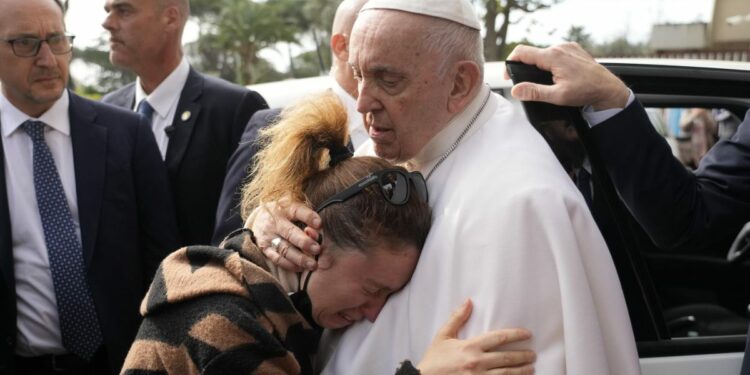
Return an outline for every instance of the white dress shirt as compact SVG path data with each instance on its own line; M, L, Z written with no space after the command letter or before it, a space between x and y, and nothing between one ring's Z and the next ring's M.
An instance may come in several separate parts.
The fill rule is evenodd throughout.
M182 91L189 75L190 67L185 57L183 57L180 63L150 94L146 94L141 85L140 77L136 80L135 99L133 110L136 111L140 102L145 98L154 109L154 113L151 120L152 129L163 160L165 159L169 141L169 138L165 131L173 122L174 117Z
M53 156L80 241L80 224L78 212L70 121L68 111L69 95L66 90L61 98L45 113L40 118L31 118L13 105L0 93L0 119L5 162L4 167L10 215L14 265L18 332L16 354L23 356L33 356L65 353L60 332L57 304L41 220L36 198L33 177L33 147L32 140L21 127L22 123L30 119L44 122L47 126L45 130L45 139Z
M598 111L596 111L589 105L583 106L582 114L583 118L587 121L590 127L595 126L613 117L618 114L628 106L635 100L635 97L631 89L630 94L627 102L624 108L615 108Z

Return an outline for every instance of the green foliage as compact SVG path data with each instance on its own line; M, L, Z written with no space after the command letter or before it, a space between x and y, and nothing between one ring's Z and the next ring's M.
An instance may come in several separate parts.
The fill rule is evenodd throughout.
M328 43L333 16L340 0L268 0L264 1L238 0L194 0L191 4L193 16L200 22L201 34L195 49L201 69L211 71L228 80L243 84L248 84L267 80L280 74L259 59L258 54L262 49L271 48L279 42L296 43L305 35L311 35L315 44L317 70L327 70L330 64L330 50Z
M253 77L255 77L255 83L273 82L289 78L289 74L280 72L276 70L270 62L262 58L258 58L253 66Z
M485 12L483 17L486 34L484 42L485 55L486 61L495 61L504 60L511 49L508 48L507 34L511 25L518 22L525 15L530 14L539 10L548 8L558 3L563 0L479 0L484 7ZM516 18L511 19L512 15Z
M592 55L599 57L635 57L647 55L649 52L649 47L644 43L631 43L624 34L611 41L594 46L591 51Z
M325 72L321 70L316 50L312 50L295 56L293 63L295 69L294 74L294 78L301 78L318 76Z
M78 60L87 64L96 74L95 83L86 87L84 92L92 94L87 96L95 96L105 94L123 86L135 80L135 76L131 71L116 67L110 63L108 52L102 46L105 42L100 40L100 46L83 49L74 49L73 55L74 61Z
M648 46L644 43L632 43L628 40L626 35L621 35L613 40L598 44L593 41L590 34L585 31L584 27L580 26L572 26L569 30L565 40L578 43L591 54L596 57L630 57L645 56L650 53Z
M586 33L583 26L577 26L573 25L569 30L565 38L566 41L578 43L583 48L588 51L591 51L594 46L594 44L589 33Z

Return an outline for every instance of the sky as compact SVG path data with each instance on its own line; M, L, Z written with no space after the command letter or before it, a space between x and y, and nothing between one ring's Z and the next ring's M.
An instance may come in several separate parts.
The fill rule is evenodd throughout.
M511 26L509 33L509 41L517 41L525 38L536 44L552 44L561 42L571 26L582 26L592 37L594 41L599 43L613 40L621 36L626 36L630 42L647 42L650 35L652 24L673 23L708 22L712 16L714 0L563 0L550 8L527 15ZM76 47L96 46L97 40L107 36L101 24L106 15L103 9L104 0L70 0L70 6L66 19L68 30L76 36ZM277 65L277 69L286 70L288 61L287 47L283 46L276 51L270 50L260 54ZM193 23L189 23L184 36L184 43L197 39L198 27ZM73 76L86 75L83 66L73 66ZM300 47L293 47L291 53L299 53Z

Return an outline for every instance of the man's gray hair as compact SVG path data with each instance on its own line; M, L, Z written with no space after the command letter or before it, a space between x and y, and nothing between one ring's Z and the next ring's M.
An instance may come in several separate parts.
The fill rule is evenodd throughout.
M439 74L442 76L446 74L448 68L454 63L458 61L467 60L475 62L479 66L481 78L483 79L484 69L484 57L482 37L479 31L451 21L432 17L424 17L424 36L423 44L428 50L438 52L442 58L439 67Z

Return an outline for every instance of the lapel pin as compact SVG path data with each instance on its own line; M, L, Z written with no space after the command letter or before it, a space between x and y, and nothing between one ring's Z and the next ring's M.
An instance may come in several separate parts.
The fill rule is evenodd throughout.
M192 115L190 111L186 111L181 114L181 120L184 122L188 121L191 117L191 115Z

